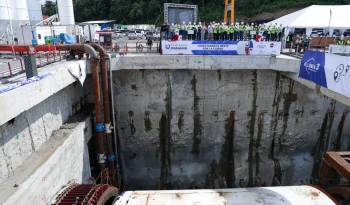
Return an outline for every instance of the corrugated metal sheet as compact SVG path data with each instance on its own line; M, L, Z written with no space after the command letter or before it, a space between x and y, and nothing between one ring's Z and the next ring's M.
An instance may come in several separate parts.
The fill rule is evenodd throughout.
M292 186L290 187L277 187L255 188L224 189L220 190L187 190L165 191L130 191L126 192L115 201L114 205L336 205L326 194L315 188L310 186Z

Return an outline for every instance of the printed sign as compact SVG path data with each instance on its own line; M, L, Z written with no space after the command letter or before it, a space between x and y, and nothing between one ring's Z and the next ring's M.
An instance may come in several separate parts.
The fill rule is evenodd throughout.
M162 41L162 50L164 55L179 55L183 54L190 55L279 55L281 48L281 42L267 42L245 41Z
M350 58L348 57L335 55L327 54L325 56L325 69L327 81L328 89L349 97L350 97Z
M307 51L304 55L300 68L299 77L309 80L321 86L350 98L350 58L348 57L323 53L314 51Z
M315 83L324 87L327 87L327 82L325 74L325 57L324 53L313 51L308 51L304 53L304 56L302 60L299 75L299 77L315 82Z

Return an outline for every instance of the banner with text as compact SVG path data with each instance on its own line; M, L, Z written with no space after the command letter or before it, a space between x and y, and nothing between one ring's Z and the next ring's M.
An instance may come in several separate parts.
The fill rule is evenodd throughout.
M164 55L179 55L183 54L188 55L279 55L281 48L281 42L267 42L245 41L162 41L162 51Z
M350 97L350 57L341 56L337 55L327 54L321 52L311 51L307 51L304 55L300 68L299 77L312 81L321 86L348 97Z

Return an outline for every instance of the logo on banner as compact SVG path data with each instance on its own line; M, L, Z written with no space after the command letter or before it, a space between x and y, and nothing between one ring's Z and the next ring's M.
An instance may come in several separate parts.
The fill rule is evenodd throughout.
M274 47L274 43L271 43L270 46L270 48L273 48Z
M170 49L171 47L170 43L169 45L168 43L165 47L166 49Z
M320 68L321 64L317 62L316 61L313 57L311 58L304 63L304 67L305 67L307 72L309 73L312 72L316 73Z
M341 64L337 66L334 73L334 81L337 83L341 81L348 73L350 69L350 65L347 65Z

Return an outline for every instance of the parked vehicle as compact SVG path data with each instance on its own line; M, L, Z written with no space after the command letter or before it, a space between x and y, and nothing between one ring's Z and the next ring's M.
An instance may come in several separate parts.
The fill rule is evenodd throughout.
M154 40L155 40L159 41L160 39L160 32L157 32L153 34L153 36Z
M141 31L136 31L136 36L137 34L138 39L142 39L143 37L143 35Z
M150 39L153 40L153 32L149 31L147 33L146 31L145 37L146 35L146 39Z
M120 31L116 31L115 33L114 31L113 38L114 39L118 39L123 38L127 35L125 33Z
M129 40L135 40L139 38L136 32L137 31L129 31L127 35Z

